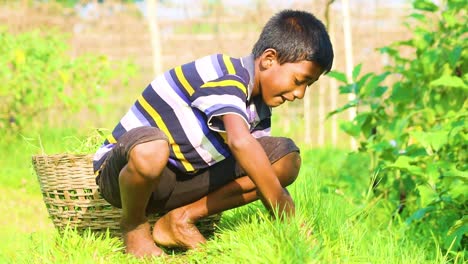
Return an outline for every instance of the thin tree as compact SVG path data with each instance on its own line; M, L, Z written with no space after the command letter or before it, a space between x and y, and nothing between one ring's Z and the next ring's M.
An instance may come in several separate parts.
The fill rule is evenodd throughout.
M330 100L330 107L333 111L337 108L338 104L338 85L335 78L329 78ZM330 0L328 3L326 13L326 19L327 23L328 33L330 35L330 39L333 45L336 47L335 30L335 26L331 20L330 21L331 6L336 0ZM333 146L336 146L338 143L338 123L337 116L334 114L331 118L331 141Z
M307 144L311 144L311 140L312 136L311 134L312 120L311 122L312 116L312 102L311 104L312 98L311 99L312 94L309 92L305 94L303 102L303 106L304 112L303 110L304 116L304 143ZM319 123L319 127L323 126Z
M351 81L354 62L353 61L352 33L350 25L350 19L349 4L348 0L342 0L343 25L344 37L344 43L345 47L344 52L345 52L346 68L346 74L349 81ZM356 112L355 108L349 108L348 111L348 116L349 120L353 120L356 116ZM357 147L357 142L352 136L350 141L351 149L355 150ZM354 93L349 93L348 98L349 101L353 101L356 98Z
M325 22L332 44L336 47L335 35L335 31L333 23L330 18L331 9L331 5L336 1L334 0L328 0L326 4L325 15ZM337 81L333 78L329 78L329 94L330 108L334 111L337 107L337 99L338 95L337 88ZM331 141L332 145L336 147L338 138L337 116L333 115L331 118ZM320 110L319 108L319 112L322 110L325 115L325 109ZM324 134L324 131L320 132Z
M162 72L162 62L161 39L159 25L157 19L157 14L158 6L156 0L147 0L147 19L148 21L151 40L152 50L153 59L152 60L154 74L157 75Z

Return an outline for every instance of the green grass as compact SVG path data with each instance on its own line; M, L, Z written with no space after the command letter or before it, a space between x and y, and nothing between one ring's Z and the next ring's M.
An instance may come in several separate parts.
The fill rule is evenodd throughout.
M419 240L415 234L407 233L403 225L396 219L392 220L391 216L393 209L389 204L368 194L369 175L367 171L368 159L360 154L349 155L344 151L328 149L303 151L303 164L299 178L289 189L297 204L297 217L286 222L272 221L259 202L224 213L214 238L198 250L183 253L169 251L167 258L142 261L122 253L122 243L119 239L88 233L81 236L70 229L60 236L48 218L37 181L31 167L31 155L46 150L48 154L70 150L69 141L63 139L78 133L72 129L41 132L42 139L40 144L37 134L28 135L29 140L19 140L9 144L0 143L0 193L0 207L2 214L0 221L0 263L208 263L464 263L464 256L443 255L431 239ZM312 230L312 234L307 234L306 230ZM306 228L300 228L301 222Z

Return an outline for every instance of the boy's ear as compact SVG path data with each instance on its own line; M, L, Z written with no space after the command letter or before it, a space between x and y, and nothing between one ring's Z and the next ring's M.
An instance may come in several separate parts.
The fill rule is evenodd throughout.
M261 57L261 64L262 68L266 69L270 68L273 64L277 62L277 53L275 49L269 48L264 51Z

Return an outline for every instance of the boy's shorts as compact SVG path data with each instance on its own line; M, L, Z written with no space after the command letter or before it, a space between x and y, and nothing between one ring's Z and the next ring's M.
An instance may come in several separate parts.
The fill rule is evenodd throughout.
M165 212L170 210L193 202L205 196L209 193L234 180L247 175L235 160L232 155L224 160L217 163L207 168L191 173L184 173L168 163L161 175L159 184L156 190L151 195L147 208L147 213ZM121 208L121 200L119 186L119 175L121 170L128 163L128 156L130 152L136 145L150 141L157 140L163 140L168 141L166 136L160 129L153 127L138 127L127 132L119 138L115 146L109 153L101 168L96 180L103 198L115 207ZM265 151L271 163L273 163L289 153L294 152L299 152L299 149L291 139L282 137L263 137L257 139Z

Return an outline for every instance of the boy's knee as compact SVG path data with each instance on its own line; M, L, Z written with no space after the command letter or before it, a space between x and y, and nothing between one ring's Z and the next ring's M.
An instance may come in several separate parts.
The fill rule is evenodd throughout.
M155 140L147 142L136 145L129 153L127 168L149 180L154 180L158 178L165 167L167 163L169 155L169 146L167 141L163 140Z
M289 155L289 163L291 167L290 168L289 172L287 173L288 175L286 183L288 185L292 184L297 178L298 175L300 170L301 164L301 157L299 152L291 152Z
M301 160L300 153L295 151L289 153L282 158L278 161L278 176L281 183L283 187L285 187L291 184L296 180L300 170L301 164Z

